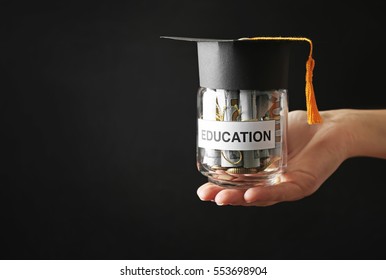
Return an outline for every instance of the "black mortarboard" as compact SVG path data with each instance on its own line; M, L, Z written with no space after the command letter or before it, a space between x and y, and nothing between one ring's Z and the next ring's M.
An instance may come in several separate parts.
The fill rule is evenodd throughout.
M176 37L160 37L162 38L187 41L197 42L198 50L199 74L200 86L208 88L234 90L264 90L287 89L288 77L289 53L291 41L305 41L309 43L311 48L309 58L306 65L306 96L307 102L308 122L312 124L321 122L321 118L318 112L314 95L312 83L312 74L314 63L312 56L312 42L308 38L292 37L259 37L225 40Z

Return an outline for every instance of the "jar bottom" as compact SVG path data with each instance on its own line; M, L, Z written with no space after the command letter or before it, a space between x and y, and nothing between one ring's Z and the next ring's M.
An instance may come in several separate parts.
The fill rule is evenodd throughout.
M216 174L210 173L205 175L208 176L208 181L217 185L227 188L245 189L253 187L262 186L271 186L280 183L283 172L284 174L284 169L273 173L267 174L231 174L233 175L225 174Z

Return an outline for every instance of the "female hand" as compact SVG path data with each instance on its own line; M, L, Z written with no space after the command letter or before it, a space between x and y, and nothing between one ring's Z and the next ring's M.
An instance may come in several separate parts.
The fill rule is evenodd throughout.
M197 193L201 200L212 201L220 205L267 206L280 202L297 200L313 194L322 184L339 166L348 157L360 155L386 157L386 140L379 146L379 138L375 138L378 143L367 143L369 139L368 134L365 138L356 133L361 125L371 133L376 133L386 139L386 110L373 111L347 110L322 111L323 124L307 125L306 111L294 111L289 113L288 126L288 161L286 173L282 175L280 183L272 186L259 186L247 189L233 189L221 187L211 183L206 183L198 189ZM374 145L374 147L361 147L361 145L369 146ZM362 119L373 118L367 122Z

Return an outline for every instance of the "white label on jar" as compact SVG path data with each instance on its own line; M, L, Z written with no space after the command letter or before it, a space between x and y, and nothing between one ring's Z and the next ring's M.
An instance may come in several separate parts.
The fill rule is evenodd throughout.
M275 147L275 120L265 121L252 121L238 122L214 121L198 119L198 147L209 149L228 150L237 150L241 151L271 149Z

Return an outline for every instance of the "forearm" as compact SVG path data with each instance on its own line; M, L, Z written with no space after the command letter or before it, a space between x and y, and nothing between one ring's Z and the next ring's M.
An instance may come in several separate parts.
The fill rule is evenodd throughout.
M347 138L347 153L348 157L354 157L361 156L382 158L386 159L386 110L338 110L344 123L344 127L347 129L345 133Z

